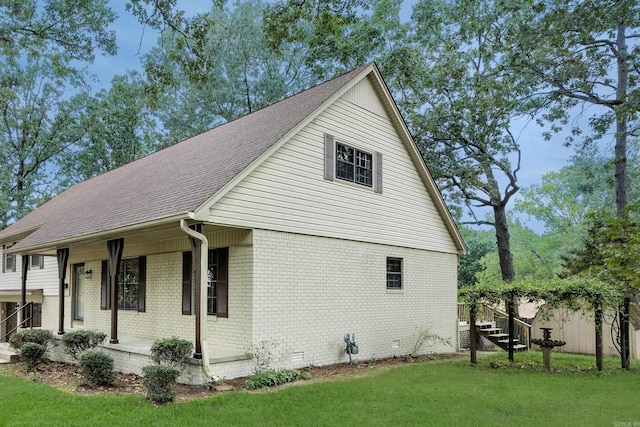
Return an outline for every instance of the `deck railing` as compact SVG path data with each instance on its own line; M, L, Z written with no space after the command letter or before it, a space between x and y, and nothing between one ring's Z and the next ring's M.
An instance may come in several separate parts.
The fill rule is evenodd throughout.
M509 317L508 313L498 308L484 304L480 304L476 318L476 322L490 322L495 323L496 327L500 328L506 333L508 333L508 321ZM514 337L529 348L531 348L531 325L517 318L514 321ZM458 322L470 324L469 306L465 303L458 303Z
M0 331L3 325L7 325L9 321L15 318L16 320L16 326L6 331L0 338L0 342L4 342L7 337L22 327L32 327L33 309L33 303L29 302L23 306L19 307L13 312L0 322ZM21 321L19 323L17 320L20 312L24 313Z

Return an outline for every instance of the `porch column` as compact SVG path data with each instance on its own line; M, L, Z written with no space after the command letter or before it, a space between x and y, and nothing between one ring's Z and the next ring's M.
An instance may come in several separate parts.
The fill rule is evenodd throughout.
M124 238L120 238L107 241L109 267L111 282L111 336L109 342L112 343L118 343L117 333L118 313L118 277L119 269L122 257L124 242Z
M22 255L22 268L21 273L22 271L21 282L21 307L20 316L18 320L19 324L22 328L26 328L26 324L23 324L24 319L28 316L25 308L26 304L26 286L28 267L29 262L30 258L28 255Z
M202 255L201 248L202 242L199 240L189 236L189 240L191 244L192 258L192 277L194 281L195 291L195 349L193 357L200 360L202 358L201 335L201 310L203 309L201 306L201 267ZM205 224L196 224L189 227L200 234L204 234L205 230Z
M64 311L65 303L64 299L65 293L65 285L66 271L69 255L69 248L64 248L62 249L57 249L58 274L59 278L59 320L58 335L64 334Z

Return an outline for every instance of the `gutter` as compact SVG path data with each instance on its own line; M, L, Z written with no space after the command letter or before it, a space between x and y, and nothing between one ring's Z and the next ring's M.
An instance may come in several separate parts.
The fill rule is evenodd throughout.
M182 231L197 240L201 241L201 254L200 277L200 285L201 289L200 294L200 318L195 320L200 322L200 341L202 357L203 372L207 380L212 378L209 362L209 356L206 338L206 326L207 316L206 312L207 300L207 289L208 249L208 241L206 236L191 229L186 224L185 219L180 219L180 227Z

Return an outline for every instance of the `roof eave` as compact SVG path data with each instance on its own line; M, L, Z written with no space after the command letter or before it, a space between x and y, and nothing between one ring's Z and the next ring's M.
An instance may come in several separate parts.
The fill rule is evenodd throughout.
M153 220L100 231L98 232L48 242L40 243L29 246L17 246L6 250L5 253L10 254L40 254L60 248L64 248L75 245L113 238L122 237L131 232L178 222L182 219L194 219L194 213L190 211L170 216L159 218Z

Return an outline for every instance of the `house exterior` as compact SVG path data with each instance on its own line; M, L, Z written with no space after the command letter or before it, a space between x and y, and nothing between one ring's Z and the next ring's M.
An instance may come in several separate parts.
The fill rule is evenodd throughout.
M204 378L195 374L187 381L198 382L211 375L229 378L248 374L252 367L250 353L269 352L274 366L288 368L346 362L344 334L353 333L361 351L355 357L365 360L414 352L418 334L425 329L456 342L457 260L466 248L440 195L375 64L368 64L282 101L72 187L0 232L0 245L6 245L2 260L44 256L46 268L54 265L56 286L37 280L32 269L25 278L13 272L0 275L0 285L5 286L5 277L19 278L9 288L41 292L42 326L61 334L78 328L105 331L119 371L140 372L153 339L176 336L195 342L194 365L202 368ZM457 350L442 344L428 344L420 352Z

